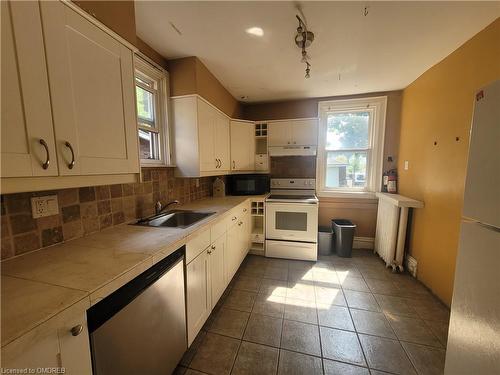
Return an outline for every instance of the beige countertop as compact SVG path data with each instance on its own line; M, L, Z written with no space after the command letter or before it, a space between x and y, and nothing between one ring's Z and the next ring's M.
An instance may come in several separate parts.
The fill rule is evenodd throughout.
M222 218L224 214L252 196L229 196L222 198L210 198L197 201L175 208L215 212L215 214L185 229L173 228L160 228L124 225L107 229L101 232L54 246L42 249L4 261L1 265L1 315L2 347L82 299L89 298L92 304L107 296L156 262L165 257L186 243L190 235Z

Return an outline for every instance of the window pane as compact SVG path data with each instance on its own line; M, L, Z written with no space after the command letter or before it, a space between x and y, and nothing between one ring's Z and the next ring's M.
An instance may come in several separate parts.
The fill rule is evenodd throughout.
M159 160L160 158L158 144L159 146L158 134L140 129L139 131L140 159L150 159Z
M139 121L142 125L154 126L155 119L154 116L154 98L153 94L146 90L136 85L137 110Z
M370 112L350 112L346 113L332 113L327 115L327 142L326 147L328 150L368 148L369 142L369 126Z
M349 188L353 187L358 188L363 188L367 186L367 173L366 169L367 159L367 152L363 151L348 152L340 151L329 151L327 154L326 177L325 186L328 188Z

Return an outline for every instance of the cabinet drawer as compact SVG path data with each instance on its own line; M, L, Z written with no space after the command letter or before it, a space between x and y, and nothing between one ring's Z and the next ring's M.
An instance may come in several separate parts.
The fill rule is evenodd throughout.
M228 217L224 217L218 222L211 226L211 240L212 244L214 242L226 232Z
M186 264L190 263L199 254L210 245L211 241L210 232L210 228L204 230L200 233L195 235L191 238L190 238L186 244Z

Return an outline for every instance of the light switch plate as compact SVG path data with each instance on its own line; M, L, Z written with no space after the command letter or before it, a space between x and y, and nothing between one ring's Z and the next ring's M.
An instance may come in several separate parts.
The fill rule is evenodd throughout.
M404 170L408 170L409 168L409 162L410 161L406 160L404 162Z
M59 212L57 195L49 195L51 196L32 197L31 200L32 214L33 218L37 218L55 215L57 215Z

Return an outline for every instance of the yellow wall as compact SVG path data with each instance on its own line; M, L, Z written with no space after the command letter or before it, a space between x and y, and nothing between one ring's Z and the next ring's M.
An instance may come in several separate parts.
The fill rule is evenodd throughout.
M448 305L451 303L463 197L469 136L475 91L480 87L500 78L500 19L498 19L442 61L427 71L403 91L400 144L399 152L400 194L425 201L425 208L415 210L410 245L410 251L418 262L418 278ZM403 171L404 160L409 160L409 171Z

